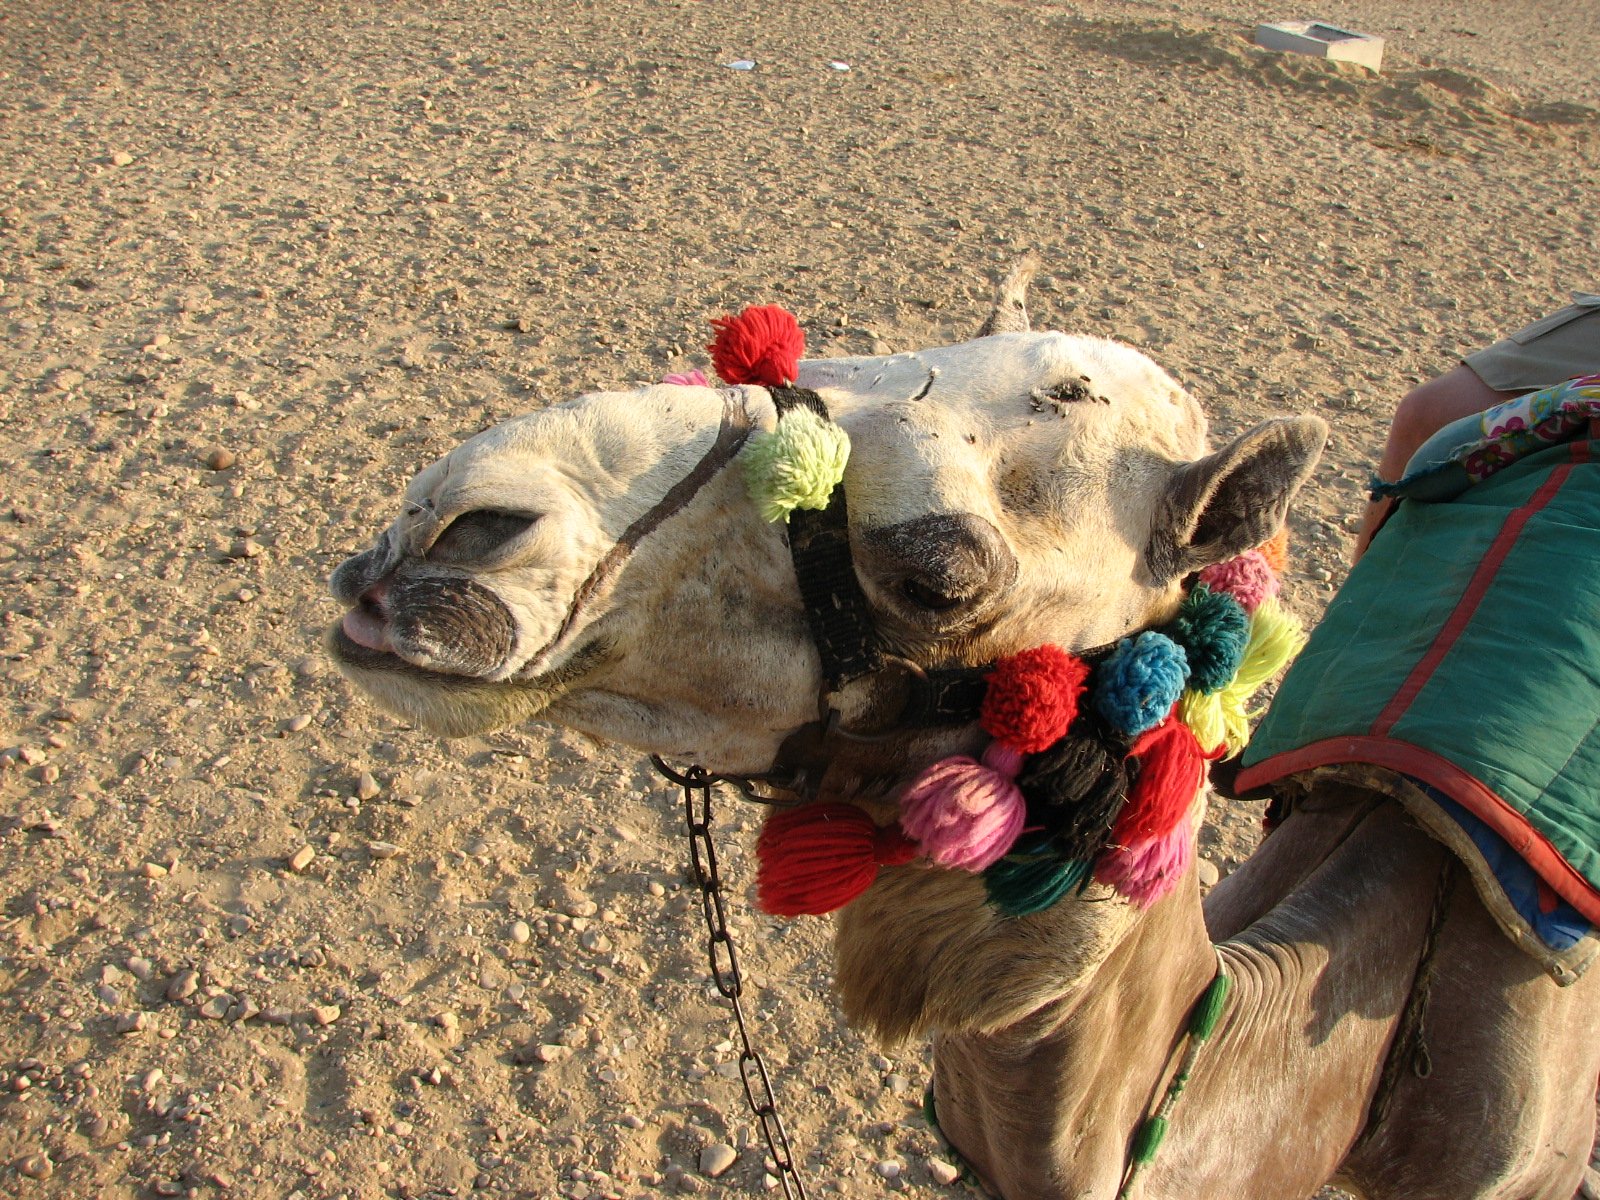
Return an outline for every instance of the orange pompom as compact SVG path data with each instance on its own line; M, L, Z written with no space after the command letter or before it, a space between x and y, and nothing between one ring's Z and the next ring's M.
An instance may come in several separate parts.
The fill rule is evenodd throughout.
M1289 535L1287 525L1280 527L1276 534L1258 548L1275 575L1282 576L1287 566Z

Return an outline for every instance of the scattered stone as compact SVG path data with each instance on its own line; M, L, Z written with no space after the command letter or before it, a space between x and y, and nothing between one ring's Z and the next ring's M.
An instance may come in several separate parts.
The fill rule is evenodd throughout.
M312 723L313 717L308 713L302 713L289 718L285 725L286 732L297 733L303 731Z
M724 1143L716 1143L702 1149L699 1158L699 1169L702 1174L710 1178L716 1178L722 1175L737 1161L738 1153L733 1147Z
M134 157L128 152L122 150L118 150L111 153L110 157L110 161L113 166L120 167L124 167L130 165L134 162Z
M316 856L313 848L308 845L303 845L291 855L287 861L288 868L295 873L301 873L305 871Z
M372 800L380 794L381 788L374 776L369 772L362 772L357 781L356 794L358 798L364 801Z
M126 1035L146 1030L150 1025L150 1019L148 1014L142 1011L136 1011L131 1013L121 1014L114 1021L113 1026L114 1032L120 1035Z
M401 847L397 844L384 841L373 841L368 844L368 851L371 857L376 860L386 860L397 856L401 851Z
M221 1020L226 1017L233 1002L232 998L226 995L221 995L210 998L201 1004L198 1011L202 1017L213 1020Z
M894 1160L883 1160L875 1163L874 1170L879 1176L887 1180L899 1178L903 1171L902 1164Z
M960 1178L961 1172L958 1167L944 1160L934 1156L928 1156L926 1163L930 1176L937 1185L946 1186L953 1184Z
M52 1177L55 1166L47 1154L34 1154L24 1158L19 1165L19 1171L27 1178L38 1180L46 1180Z
M513 922L510 928L510 936L512 941L519 945L526 945L531 940L531 929L527 922L519 919Z
M194 995L199 985L199 972L193 969L184 969L173 976L169 982L165 992L167 999L176 1002L180 1002Z
M1197 862L1196 871L1201 886L1209 888L1215 886L1220 878L1220 871L1216 864L1206 858L1200 858Z
M236 455L225 447L219 446L213 446L204 452L202 460L207 467L214 471L222 471L233 467L237 461Z
M252 559L258 557L263 551L263 546L253 538L245 537L233 540L228 553L229 557L235 559Z
M435 1023L441 1028L449 1032L458 1031L460 1024L459 1018L456 1013L450 1010L443 1010L435 1015Z
M309 1011L309 1019L318 1026L327 1026L338 1020L342 1015L342 1009L338 1004L314 1005Z
M539 1062L548 1064L558 1062L566 1058L569 1053L568 1047L546 1043L536 1047L533 1052L533 1058Z
M141 956L133 956L128 959L125 964L127 971L141 982L148 982L154 977L154 967L150 960Z
M142 872L145 877L150 879L154 879L166 877L169 873L168 868L163 865L152 862L145 862L142 867Z

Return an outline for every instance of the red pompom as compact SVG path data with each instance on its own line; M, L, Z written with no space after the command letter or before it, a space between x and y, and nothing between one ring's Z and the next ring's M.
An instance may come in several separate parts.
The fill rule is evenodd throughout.
M727 315L712 320L715 337L708 347L715 370L725 383L750 384L770 387L791 386L797 378L799 360L804 350L804 335L795 317L780 306L748 306L737 316Z
M765 912L780 916L821 915L845 906L871 886L880 865L898 865L911 861L919 850L895 825L879 828L864 811L850 804L824 802L769 815L758 839L758 903Z
M1222 750L1207 755L1188 726L1172 714L1165 721L1142 734L1132 745L1130 756L1139 760L1139 773L1112 831L1112 842L1123 847L1167 835L1185 818L1205 781L1206 762Z
M992 737L1023 753L1040 753L1064 735L1076 715L1089 670L1086 663L1057 646L1045 644L999 660L987 678L988 688L979 713L983 729Z

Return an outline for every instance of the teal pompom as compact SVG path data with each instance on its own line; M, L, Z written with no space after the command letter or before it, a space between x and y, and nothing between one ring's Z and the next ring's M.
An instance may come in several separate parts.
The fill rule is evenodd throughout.
M1021 917L1049 908L1087 880L1090 864L1084 861L1065 860L1053 855L1046 855L1002 858L986 870L983 877L989 903L1005 917Z
M1131 639L1123 639L1096 670L1093 698L1097 711L1119 732L1130 739L1152 728L1165 719L1184 690L1189 668L1184 649L1163 633L1146 631Z
M743 455L747 486L763 517L769 521L786 520L794 508L825 509L835 487L842 481L850 449L848 436L839 426L802 406L787 411L773 431L752 436Z
M1221 691L1233 679L1239 669L1250 634L1250 616L1242 604L1231 596L1197 584L1165 632L1184 649L1189 668L1189 689L1205 694Z

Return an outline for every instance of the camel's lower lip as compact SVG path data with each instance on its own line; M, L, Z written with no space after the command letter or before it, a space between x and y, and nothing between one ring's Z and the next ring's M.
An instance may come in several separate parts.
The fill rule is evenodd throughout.
M353 636L351 629L352 617L362 618L370 624L382 626L371 618L353 610L329 629L326 644L329 652L337 662L359 669L388 671L407 674L435 683L463 685L482 682L472 677L455 675L419 666L406 660L388 647L387 636L380 636L377 646L364 637ZM367 632L357 620L357 631L363 634Z

